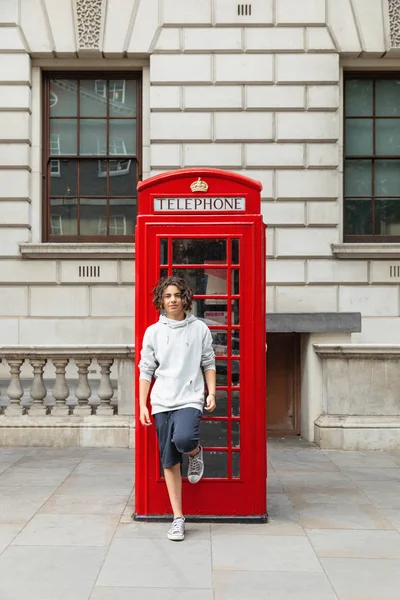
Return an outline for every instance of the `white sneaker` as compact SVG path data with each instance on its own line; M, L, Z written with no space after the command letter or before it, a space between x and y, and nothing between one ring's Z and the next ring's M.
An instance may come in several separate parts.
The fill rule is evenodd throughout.
M203 450L200 446L198 453L194 456L189 455L188 474L188 479L190 483L194 484L199 482L202 477L204 472Z
M185 521L184 517L180 517L174 519L169 530L167 534L168 539L172 541L183 541L185 537Z

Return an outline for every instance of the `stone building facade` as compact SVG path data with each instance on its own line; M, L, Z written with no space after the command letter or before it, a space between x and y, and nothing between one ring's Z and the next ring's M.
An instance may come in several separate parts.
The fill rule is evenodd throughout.
M176 168L208 166L231 170L263 182L262 211L268 227L267 290L269 349L277 359L269 361L272 400L279 404L283 388L290 397L277 419L277 431L290 430L326 447L355 448L399 448L400 234L400 180L395 173L400 155L400 135L396 119L400 114L400 2L396 0L251 0L247 3L225 0L2 0L0 8L0 331L3 356L30 346L62 346L131 345L133 341L134 280L134 213L136 180ZM285 373L273 389L273 376L281 367ZM2 381L7 379L9 361L3 361ZM13 428L8 422L8 433L0 439L8 444ZM96 177L96 200L89 189ZM129 428L132 415L126 408Z

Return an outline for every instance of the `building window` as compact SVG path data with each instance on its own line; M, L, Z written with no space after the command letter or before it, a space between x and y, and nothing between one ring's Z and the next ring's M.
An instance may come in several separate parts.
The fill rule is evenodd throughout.
M120 74L103 76L98 74L68 74L56 75L49 73L44 80L46 104L45 108L44 147L46 182L44 187L43 228L45 241L108 241L133 241L137 210L136 186L141 177L141 131L140 114L141 82L139 74Z
M400 75L386 73L374 76L347 74L345 81L345 142L344 211L344 241L349 242L400 242Z

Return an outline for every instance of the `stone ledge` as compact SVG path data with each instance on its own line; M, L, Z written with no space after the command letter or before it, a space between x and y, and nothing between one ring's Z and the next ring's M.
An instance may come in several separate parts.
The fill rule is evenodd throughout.
M363 259L367 258L376 259L400 258L400 243L344 243L340 244L331 244L331 247L334 257L340 259Z
M386 450L400 450L400 416L374 416L322 415L314 422L315 443L323 449L348 450L375 450L379 451Z
M9 357L13 357L20 358L30 356L38 356L51 359L61 357L73 358L82 357L90 357L94 358L109 357L117 359L121 359L125 358L130 359L134 359L134 345L118 345L109 344L107 345L56 345L52 346L46 345L36 345L26 346L22 345L10 346L4 346L0 345L0 358Z
M267 333L348 333L361 332L361 313L271 313L267 314Z
M317 355L324 359L328 358L359 359L378 359L385 360L389 359L394 360L400 360L400 344L342 344L338 345L324 344L314 344L313 346Z
M22 243L19 246L22 257L28 259L81 259L86 258L109 259L129 259L133 260L135 256L135 247L134 243L41 243L37 244L31 243Z

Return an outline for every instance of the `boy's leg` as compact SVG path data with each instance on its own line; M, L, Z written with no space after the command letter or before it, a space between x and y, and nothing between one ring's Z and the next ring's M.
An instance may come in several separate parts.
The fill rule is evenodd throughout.
M181 465L180 463L168 468L164 468L164 474L168 492L171 505L173 512L174 518L178 518L183 516L182 509L182 486Z
M199 430L202 413L199 409L189 407L177 410L174 416L174 432L172 440L179 452L189 455L188 476L189 483L198 483L202 477L204 472L203 451L199 444Z

